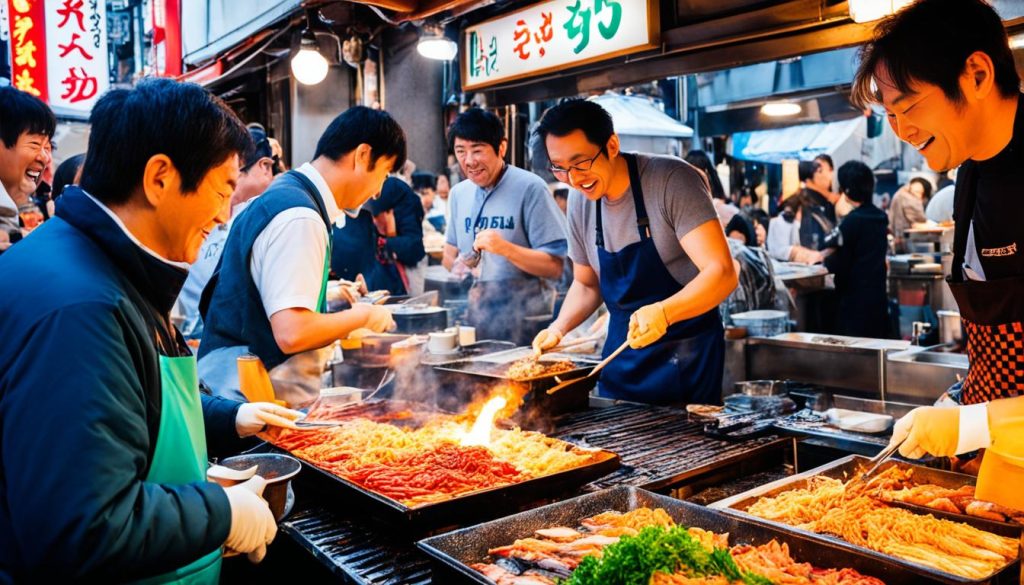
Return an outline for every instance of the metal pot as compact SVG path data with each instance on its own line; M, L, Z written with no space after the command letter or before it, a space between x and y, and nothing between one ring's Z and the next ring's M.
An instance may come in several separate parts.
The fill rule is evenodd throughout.
M749 336L770 337L781 334L786 333L788 329L788 315L785 311L769 310L757 310L731 314L731 319L736 326L746 328Z
M944 344L960 344L963 340L961 314L957 311L939 310L937 314L939 321L939 332L940 342Z
M449 310L443 307L416 305L384 305L392 311L392 316L396 324L396 333L418 334L441 331L448 327L448 318Z

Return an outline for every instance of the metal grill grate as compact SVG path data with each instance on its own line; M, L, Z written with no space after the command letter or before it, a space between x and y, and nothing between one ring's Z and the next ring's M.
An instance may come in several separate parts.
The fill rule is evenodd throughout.
M618 485L630 485L655 489L663 489L739 461L756 457L765 450L776 449L789 440L770 436L735 443L704 437L701 424L687 421L686 413L675 409L630 404L594 409L557 418L552 436L580 444L612 450L621 456L623 465L618 471L586 486L583 491L595 491ZM431 565L411 541L387 533L368 522L353 520L327 506L326 498L318 494L307 494L313 500L308 507L300 508L281 524L281 529L337 575L360 585L432 584Z

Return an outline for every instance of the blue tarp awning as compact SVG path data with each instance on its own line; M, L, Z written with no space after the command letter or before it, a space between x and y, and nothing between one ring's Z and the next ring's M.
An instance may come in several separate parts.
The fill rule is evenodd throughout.
M693 130L687 126L667 115L644 97L627 96L611 92L606 93L591 99L602 106L612 117L616 134L627 136L645 136L679 138L687 138L693 136Z
M738 159L766 163L779 163L784 159L810 160L821 154L833 154L849 141L856 138L864 133L864 117L859 117L837 122L807 124L778 129L736 133L732 135L732 156Z

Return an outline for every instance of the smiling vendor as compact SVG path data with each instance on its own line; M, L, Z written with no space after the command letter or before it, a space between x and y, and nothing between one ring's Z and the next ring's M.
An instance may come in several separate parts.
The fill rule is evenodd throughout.
M56 215L0 258L0 339L0 571L0 582L47 583L73 582L90 583L127 582L217 584L223 547L259 558L276 533L275 519L263 499L260 477L226 489L206 481L207 455L228 455L244 447L239 438L261 432L268 423L288 425L299 413L266 403L246 404L200 394L195 359L168 315L206 234L227 220L227 206L239 173L239 156L249 145L247 130L223 102L197 85L157 78L105 93L92 108L88 152L80 185L66 188L56 207Z
M338 115L321 135L312 161L279 176L232 224L218 267L201 295L200 311L206 324L199 350L199 376L217 395L241 399L236 358L249 352L258 356L269 371L276 397L294 408L307 406L320 395L321 376L334 342L360 327L382 332L394 327L389 309L361 302L337 313L326 313L326 291L331 258L331 233L334 223L357 215L363 203L379 193L388 174L403 164L406 154L405 133L388 113L357 105Z
M574 279L557 319L534 339L535 349L550 349L604 302L610 312L609 333L603 350L606 356L628 339L630 347L604 369L598 385L601 396L655 404L720 403L724 360L724 336L717 307L737 285L737 278L722 228L712 202L706 178L696 168L676 158L622 152L610 115L598 103L578 99L565 102L547 111L536 130L546 146L554 176L574 187L568 199L569 254L574 264Z
M954 207L955 230L952 271L947 280L961 312L970 366L964 381L950 389L949 396L962 406L954 408L929 407L914 410L896 424L893 442L905 440L899 451L907 457L950 456L987 448L978 475L977 498L1012 508L1024 509L1024 329L1024 200L1020 199L1024 176L1024 102L1021 98L1019 78L1001 18L990 5L980 0L921 0L878 24L874 40L865 46L854 86L854 97L863 104L881 103L896 134L923 154L930 168L942 172L958 167Z

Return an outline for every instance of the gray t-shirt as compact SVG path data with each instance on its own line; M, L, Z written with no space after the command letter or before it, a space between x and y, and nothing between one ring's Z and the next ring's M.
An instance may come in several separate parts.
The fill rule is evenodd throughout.
M718 218L706 179L698 169L675 157L637 154L645 205L650 222L651 233L659 256L671 275L683 286L698 274L698 269L682 249L679 240L696 227ZM569 256L574 263L591 266L600 277L600 268L596 243L596 205L576 190L571 190L568 197L567 212L569 228ZM635 207L631 189L627 189L624 195L616 200L601 199L605 250L616 253L629 245L640 241Z
M468 180L464 180L451 188L449 202L451 220L446 228L446 242L458 248L460 253L471 252L476 233L485 229L496 229L506 241L535 250L539 250L564 258L567 252L566 233L566 220L542 180L528 171L509 165L495 187L488 192ZM504 257L493 254L484 253L481 265L481 281L493 281L526 278L534 278L516 267Z

